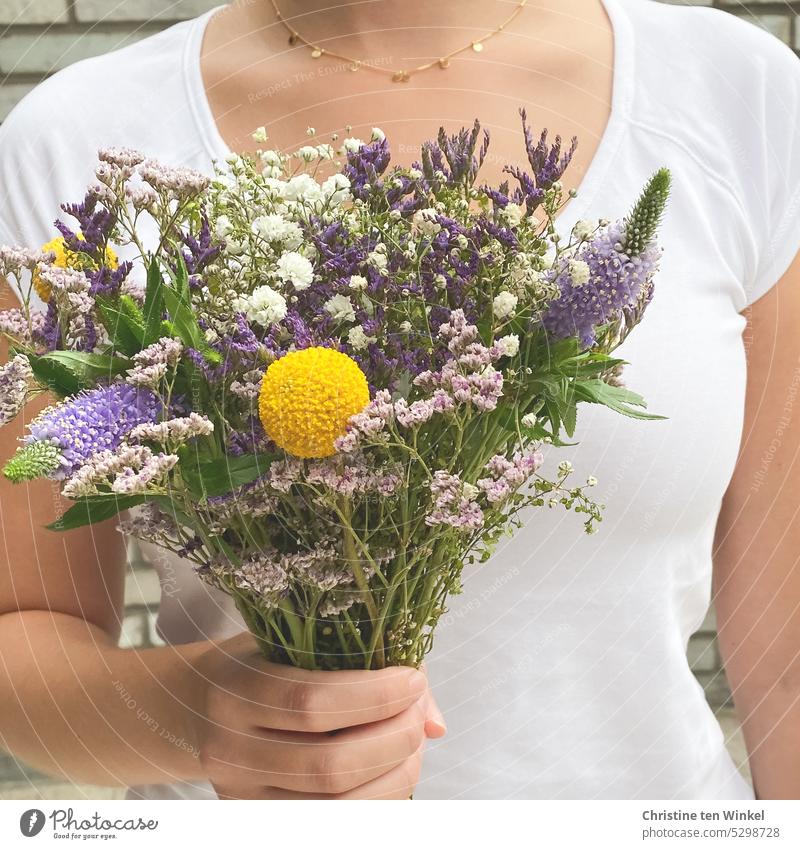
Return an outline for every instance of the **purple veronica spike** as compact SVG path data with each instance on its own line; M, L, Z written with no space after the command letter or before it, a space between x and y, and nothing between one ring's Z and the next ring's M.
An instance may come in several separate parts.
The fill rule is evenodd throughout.
M573 279L574 265L568 264L557 272L556 281L561 291L560 296L551 303L543 319L544 326L554 338L560 339L576 335L584 348L592 347L596 340L596 328L620 317L626 309L634 308L656 269L660 253L658 246L651 245L638 257L632 258L621 252L620 240L625 226L617 223L600 233L581 250L578 259L588 266L589 276L585 283L576 284Z
M79 394L47 410L30 425L26 443L45 441L54 443L62 458L56 477L61 478L72 474L93 455L102 450L115 450L136 425L153 422L157 419L161 405L153 392L123 384L114 384Z

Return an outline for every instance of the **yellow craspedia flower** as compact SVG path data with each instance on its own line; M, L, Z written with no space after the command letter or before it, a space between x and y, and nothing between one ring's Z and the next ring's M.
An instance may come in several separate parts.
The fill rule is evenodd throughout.
M60 236L43 245L41 249L44 252L50 252L56 255L52 265L63 268L70 268L82 270L88 270L95 267L95 263L86 256L68 249L64 238ZM42 279L38 271L34 271L32 278L32 285L42 301L48 302L52 293L50 285ZM118 259L115 253L110 247L106 247L105 258L105 264L115 270L118 266ZM79 240L85 241L83 234L79 232L76 235Z
M277 445L293 455L306 458L330 456L335 453L334 441L345 433L347 421L366 407L370 400L366 377L355 361L345 354L328 348L314 347L287 354L270 365L263 376L259 397L260 418L267 434Z

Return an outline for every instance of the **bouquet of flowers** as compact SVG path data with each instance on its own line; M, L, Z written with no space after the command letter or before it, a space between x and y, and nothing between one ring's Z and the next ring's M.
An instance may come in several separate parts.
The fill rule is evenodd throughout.
M578 222L568 237L559 237L555 219L566 201L560 180L575 150L533 135L521 113L528 168L506 167L510 180L494 188L477 182L490 139L478 125L424 144L414 167L390 166L390 144L377 128L368 143L348 137L337 151L328 143L309 144L290 155L269 148L219 164L213 178L160 164L128 149L101 150L95 180L82 203L61 207L76 223L55 222L60 235L40 250L0 249L0 272L19 289L22 306L0 314L0 329L10 341L11 357L0 371L0 422L9 422L33 394L49 391L57 401L36 418L3 473L12 481L55 478L73 504L52 528L64 530L122 515L121 529L193 561L199 577L232 597L267 659L313 669L368 668L421 664L450 593L459 593L464 566L487 560L499 538L519 524L522 509L559 505L584 515L586 531L594 531L601 509L587 494L595 479L577 485L565 460L549 478L540 473L544 451L555 451L574 432L579 402L601 404L628 416L650 418L642 398L622 385L615 349L639 321L651 297L660 251L654 240L670 187L668 171L657 171L623 222ZM33 291L47 308L34 307Z

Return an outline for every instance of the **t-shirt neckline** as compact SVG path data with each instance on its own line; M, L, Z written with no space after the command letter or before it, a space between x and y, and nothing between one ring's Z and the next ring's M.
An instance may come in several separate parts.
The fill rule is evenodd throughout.
M635 75L632 25L619 0L601 0L611 23L614 38L613 61L612 98L610 113L595 154L578 187L578 196L568 203L558 218L559 229L569 229L586 211L599 192L623 135L628 119ZM212 17L227 6L221 5L193 20L183 59L183 72L187 98L197 130L212 161L225 161L233 152L220 132L209 101L202 74L201 62L203 41L208 24Z

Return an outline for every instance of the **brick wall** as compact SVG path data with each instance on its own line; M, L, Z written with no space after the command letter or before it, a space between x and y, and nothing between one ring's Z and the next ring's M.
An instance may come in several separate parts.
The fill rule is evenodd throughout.
M0 0L0 121L17 101L43 77L76 60L108 51L140 39L176 21L197 15L222 3L222 0ZM754 21L800 50L800 2L777 2L767 0L661 0L684 5L715 6Z
M147 36L177 21L195 16L221 4L221 0L59 0L0 0L0 122L23 95L47 75L77 60L109 51ZM133 563L126 583L126 615L121 643L129 648L160 644L153 626L160 593L155 575L146 565ZM762 26L800 51L800 2L775 2L768 0L659 0L680 5L696 5L722 8ZM712 705L722 709L729 705L730 696L721 666L712 612L689 644L689 660ZM0 798L16 795L29 799L46 788L46 798L56 798L60 789L31 776L0 755ZM88 791L90 798L100 798L99 791ZM66 799L74 790L65 787Z

